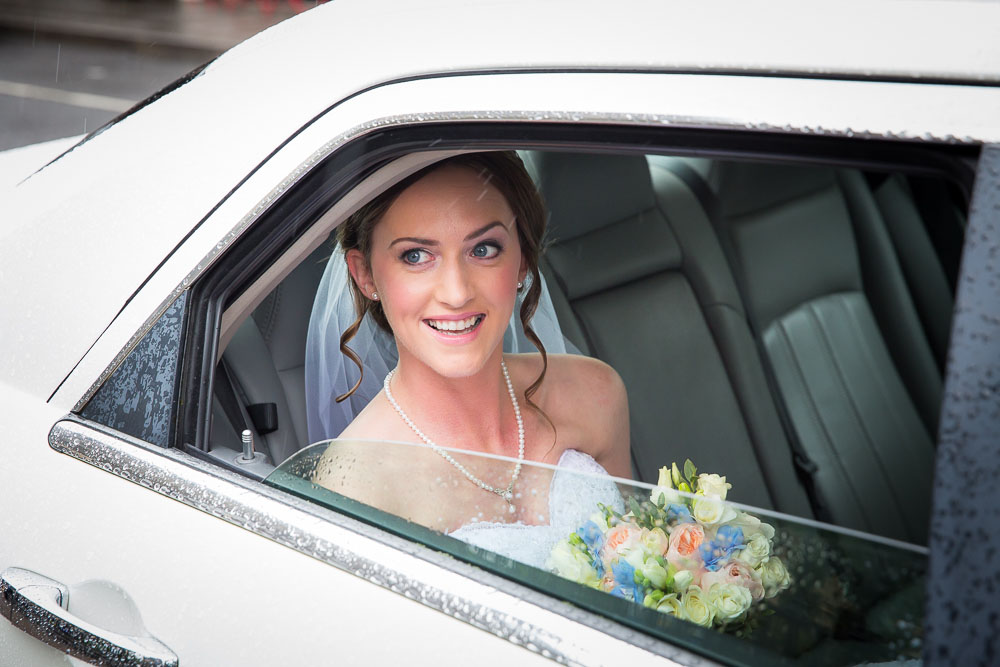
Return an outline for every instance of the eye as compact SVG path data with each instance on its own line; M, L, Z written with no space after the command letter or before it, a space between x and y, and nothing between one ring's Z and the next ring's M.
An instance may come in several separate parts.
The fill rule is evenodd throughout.
M477 258L486 259L490 259L497 256L500 252L500 246L494 242L482 242L475 246L472 251L472 255Z
M415 265L420 264L427 261L427 251L415 248L404 251L400 256L403 262L408 264Z

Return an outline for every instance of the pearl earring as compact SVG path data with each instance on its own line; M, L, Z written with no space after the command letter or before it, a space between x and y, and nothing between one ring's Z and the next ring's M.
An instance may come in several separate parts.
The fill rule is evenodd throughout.
M377 292L372 292L372 300L377 301L378 301L378 297Z
M522 289L523 285L523 283L519 281L517 284L517 288L518 290Z

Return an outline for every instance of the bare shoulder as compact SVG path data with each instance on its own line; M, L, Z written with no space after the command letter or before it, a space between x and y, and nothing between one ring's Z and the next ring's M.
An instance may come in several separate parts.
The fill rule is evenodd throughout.
M615 476L630 477L628 398L625 385L615 369L601 360L579 355L550 354L545 377L534 398L556 427L559 441L568 447L584 451L592 456ZM527 387L537 378L542 369L541 355L516 355L514 361L517 367L514 380L522 387Z

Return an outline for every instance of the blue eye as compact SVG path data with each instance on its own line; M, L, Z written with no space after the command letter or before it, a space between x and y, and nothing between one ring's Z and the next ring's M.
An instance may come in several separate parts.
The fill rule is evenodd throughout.
M419 264L425 261L424 255L426 255L426 251L419 249L411 249L405 251L401 254L401 258L405 263L414 265Z
M476 245L472 251L472 255L477 258L488 259L495 257L500 253L500 249L499 245L493 242L485 242Z

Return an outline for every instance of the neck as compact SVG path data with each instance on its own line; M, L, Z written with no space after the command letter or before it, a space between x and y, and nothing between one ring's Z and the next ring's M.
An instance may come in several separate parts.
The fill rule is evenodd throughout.
M444 377L418 359L402 354L391 385L394 396L408 416L438 445L500 454L517 457L517 432L512 405L501 370L502 350L498 348L496 353L473 375L457 378Z

